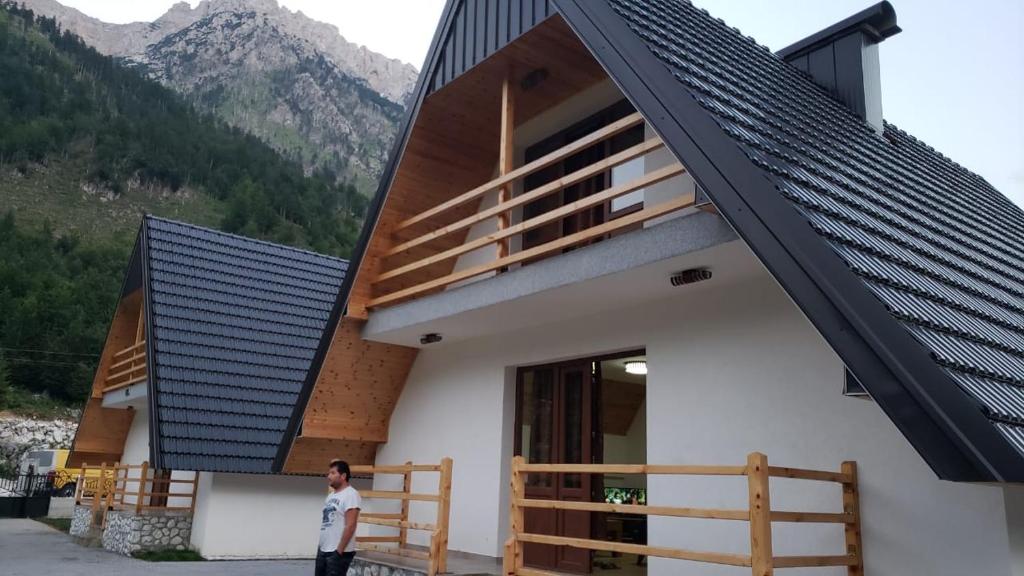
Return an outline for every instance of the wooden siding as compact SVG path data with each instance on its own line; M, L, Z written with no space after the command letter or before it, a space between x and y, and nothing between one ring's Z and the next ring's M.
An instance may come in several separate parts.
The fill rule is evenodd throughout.
M548 0L457 0L457 5L448 27L442 31L445 35L437 65L430 80L429 91L433 92L439 90L452 81L546 19L555 12Z
M84 409L69 458L70 466L76 466L84 462L89 463L114 462L120 459L135 410L102 408L103 391L111 365L117 361L116 353L132 345L136 339L139 327L139 316L142 305L142 292L141 288L122 297L115 312L94 378L90 397Z

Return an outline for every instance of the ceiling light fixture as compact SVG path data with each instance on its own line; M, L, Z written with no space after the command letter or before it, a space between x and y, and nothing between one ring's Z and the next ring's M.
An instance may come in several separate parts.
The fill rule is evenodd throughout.
M625 371L630 374L641 375L645 375L648 373L646 360L633 360L625 362Z

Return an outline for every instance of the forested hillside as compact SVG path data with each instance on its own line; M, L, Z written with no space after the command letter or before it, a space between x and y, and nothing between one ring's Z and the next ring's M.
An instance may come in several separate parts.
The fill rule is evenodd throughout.
M336 255L349 254L365 209L366 199L333 175L322 171L307 177L299 164L285 159L269 147L207 115L201 115L171 91L87 47L78 37L61 30L54 20L41 18L10 3L0 3L0 306L0 409L31 392L72 404L83 400L105 334L142 211Z

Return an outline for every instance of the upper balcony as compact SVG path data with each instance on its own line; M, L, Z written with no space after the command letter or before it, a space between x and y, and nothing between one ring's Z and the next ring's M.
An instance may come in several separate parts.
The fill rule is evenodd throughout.
M417 111L393 173L386 175L388 188L348 297L347 316L369 321L361 333L368 339L418 347L421 334L444 330L446 339L479 336L498 328L513 328L527 318L542 316L550 321L569 314L581 314L670 294L669 276L686 268L716 265L715 278L726 278L733 272L717 263L736 260L732 254L712 258L696 254L737 238L705 201L693 178L557 15L543 22L426 96ZM605 297L598 301L581 297L598 289ZM646 274L636 275L639 267L648 267Z

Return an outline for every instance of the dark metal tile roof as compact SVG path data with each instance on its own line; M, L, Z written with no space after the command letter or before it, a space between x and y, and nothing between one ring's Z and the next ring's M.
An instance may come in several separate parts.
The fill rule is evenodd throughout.
M798 70L736 30L686 2L662 0L609 0L612 6L679 82L680 89L690 93L836 253L966 394L1012 445L1024 453L1024 212L982 179L889 123L881 136Z
M268 473L348 266L344 260L148 216L144 227L150 307L149 326L154 353L152 358L153 424L157 430L154 450L158 464L167 469Z

